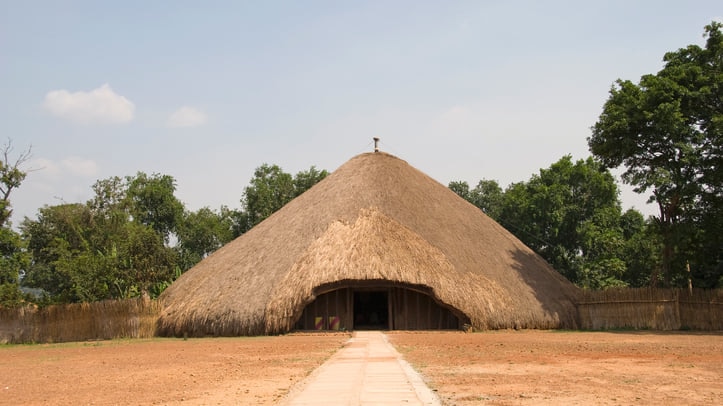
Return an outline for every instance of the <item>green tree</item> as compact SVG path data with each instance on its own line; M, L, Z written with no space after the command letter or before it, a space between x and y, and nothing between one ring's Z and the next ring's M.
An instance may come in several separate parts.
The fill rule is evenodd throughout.
M19 187L26 177L27 172L21 169L21 166L29 160L31 156L31 148L23 152L13 161L10 156L13 150L12 143L9 139L2 147L2 158L0 161L0 227L5 226L9 220L12 214L10 200L10 196L13 191Z
M469 184L465 181L452 181L448 184L448 188L450 189L460 197L469 202L474 204L471 194Z
M118 259L117 267L108 273L114 276L115 297L128 298L141 294L160 293L156 286L161 285L165 286L167 281L172 281L174 277L174 271L177 265L176 254L172 248L166 246L161 235L148 225L131 222L125 226L120 242L117 246L114 257Z
M657 73L642 76L639 83L635 84L628 80L617 80L588 141L592 153L607 168L625 167L622 178L640 193L650 192L649 200L658 203L659 211L656 222L662 242L660 269L652 269L650 283L655 286L661 273L664 284L670 285L683 280L685 261L692 257L702 269L719 268L722 260L720 229L720 207L723 201L723 181L720 169L723 162L723 92L723 34L720 23L715 22L705 27L706 43L705 49L694 45L664 55L664 68Z
M127 177L127 184L126 198L130 200L129 206L133 217L135 221L149 226L162 236L165 242L169 241L171 234L175 232L178 223L182 218L184 206L174 195L176 188L175 179L168 175L154 174L150 176L140 171L135 177Z
M481 179L471 192L472 203L474 204L493 219L498 220L502 211L504 200L504 192L497 181L493 180Z
M458 195L479 208L489 216L495 220L499 219L499 216L502 209L504 194L503 190L497 181L493 180L481 179L475 187L471 190L467 181L453 181L449 183L448 187Z
M625 241L621 258L626 262L626 268L623 279L630 287L644 287L650 284L651 269L654 269L659 262L659 258L661 243L660 238L652 222L646 222L642 214L636 210L631 209L622 214L620 223Z
M195 212L186 212L178 228L178 243L177 248L179 253L181 270L185 271L234 238L234 223L233 212L223 206L220 211L216 212L207 207L204 207Z
M173 178L159 175L147 176L141 172L135 177L114 177L96 182L93 186L96 195L85 204L70 204L43 207L39 212L37 220L26 219L20 226L32 257L24 282L27 286L44 289L55 302L79 302L100 300L110 298L127 298L147 292L156 294L161 292L160 286L164 286L175 277L178 261L175 250L167 245L170 233L177 228L177 209L183 210L183 206L173 195L174 185Z
M9 139L2 149L2 155L0 161L0 306L10 307L19 305L24 302L24 297L20 290L20 278L21 270L26 266L28 259L23 247L23 242L18 233L12 230L10 220L12 213L10 198L12 192L20 186L28 173L22 169L23 164L29 160L31 153L30 149L23 152L14 161L10 156L13 150L12 143Z
M324 179L329 173L325 170L318 170L315 166L311 166L308 170L299 172L295 175L293 180L294 188L294 193L295 197L300 195L312 187L317 183Z
M542 169L527 182L513 183L505 192L499 218L500 223L542 256L571 281L585 287L598 288L621 284L626 265L620 258L620 252L624 246L624 237L620 223L621 213L617 187L611 174L590 158L573 162L570 156L566 156L546 169Z
M22 223L20 228L32 260L27 269L22 283L27 286L42 289L49 294L54 301L61 302L73 302L82 301L83 294L78 295L78 290L87 291L80 280L86 273L87 268L81 266L77 275L73 273L77 270L69 265L73 258L93 251L90 243L93 226L93 216L91 210L85 205L77 203L52 206L46 206L40 209L36 221L26 218ZM89 282L94 282L95 275L88 275Z
M247 227L245 231L251 228L268 217L295 197L295 190L292 176L288 173L284 172L278 165L273 165L263 164L255 170L254 176L250 181L250 185L245 188L242 200L242 204L246 217Z
M254 176L250 181L250 185L245 188L241 202L243 209L236 215L237 221L240 225L238 234L245 232L265 219L328 175L326 170L319 171L313 165L309 170L300 172L294 177L290 174L285 172L277 165L264 164L255 169Z
M22 304L26 300L20 290L20 272L27 267L28 261L28 257L25 251L19 234L6 226L0 227L0 307L14 307Z

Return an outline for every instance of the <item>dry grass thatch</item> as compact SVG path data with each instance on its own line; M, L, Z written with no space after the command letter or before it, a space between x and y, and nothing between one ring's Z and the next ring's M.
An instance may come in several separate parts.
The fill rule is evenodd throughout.
M78 341L123 338L146 338L155 336L156 322L162 306L159 302L148 299L138 298L123 300L111 300L89 303L55 305L44 307L29 306L17 308L0 308L0 343L40 343Z
M476 329L577 327L575 302L579 291L537 255L489 217L442 185L398 158L384 153L369 153L354 157L321 182L245 234L223 247L190 270L165 291L162 297L167 306L159 319L159 333L165 335L255 335L281 333L289 330L305 305L314 300L314 288L338 281L384 280L430 288L434 298L464 314Z

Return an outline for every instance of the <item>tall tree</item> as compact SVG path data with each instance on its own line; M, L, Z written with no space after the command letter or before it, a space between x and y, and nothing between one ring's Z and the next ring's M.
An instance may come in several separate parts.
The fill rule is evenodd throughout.
M10 219L12 212L10 198L12 192L19 187L25 178L27 173L22 167L32 155L30 149L23 152L15 159L11 158L12 150L12 143L9 139L6 144L2 147L0 159L0 306L16 306L23 303L24 298L20 290L20 272L27 264L28 258L23 246L23 242L17 232L11 228Z
M308 171L301 171L294 177L277 165L263 164L255 170L249 185L244 190L241 201L243 209L237 216L241 225L240 233L245 232L265 219L327 176L328 172L324 170L319 171L313 165Z
M693 235L700 229L705 230L705 238L713 240L712 257L706 260L700 254L693 255L703 268L718 267L723 259L720 232L710 228L720 224L720 207L723 203L723 176L720 171L723 156L723 35L721 23L714 22L705 27L706 44L704 48L694 45L664 55L664 68L657 73L642 76L638 84L625 80L618 80L612 88L608 99L588 141L592 153L608 168L624 166L623 180L634 186L638 193L650 192L649 200L657 202L659 209L657 222L662 240L661 263L660 272L656 268L651 274L650 283L656 285L660 273L665 284L674 284L684 270L684 264L699 236Z
M174 276L174 271L177 265L176 253L173 249L165 245L162 236L150 226L130 221L124 228L124 232L120 237L122 238L115 251L111 251L117 261L113 263L114 267L110 273L114 278L114 286L117 290L113 292L115 297L128 298L143 294L160 294L162 290L156 288L157 284L166 287L166 282L173 280Z
M175 178L168 175L154 174L149 176L140 171L136 176L127 178L127 187L126 198L130 200L129 206L135 221L150 226L168 243L171 234L175 232L178 223L181 219L184 209L183 205L174 195L176 188Z
M497 181L493 180L481 179L475 188L471 189L466 181L452 181L447 186L458 195L479 208L493 219L498 220L502 209L504 192Z
M25 163L31 158L31 148L23 152L13 161L11 156L13 149L11 140L8 140L3 146L0 152L2 156L0 160L0 227L5 226L12 214L10 199L11 193L21 185L27 174L21 167Z
M471 194L469 184L465 181L452 181L448 184L448 188L458 195L458 196L471 203L473 203L472 195Z
M91 295L94 299L107 297L107 286L104 293L99 294L96 289L89 289L83 280L103 284L95 273L96 267L81 266L77 268L71 266L72 258L93 253L91 242L93 223L93 214L86 205L75 203L40 208L36 221L26 218L20 226L23 236L26 241L32 260L26 271L23 284L27 286L42 289L49 294L55 302L74 302L81 301ZM84 258L86 265L89 261Z
M20 272L27 267L29 260L28 256L23 247L20 235L9 227L4 226L0 228L0 307L12 307L20 305L24 302L24 296L21 292L20 287Z
M231 210L223 206L220 211L216 212L207 207L204 207L195 212L186 212L178 228L178 243L177 248L179 252L181 270L185 271L210 254L234 238L234 221Z
M542 169L528 181L510 185L504 193L504 201L498 221L526 244L541 255L571 281L585 287L597 288L619 284L626 265L619 259L624 240L620 223L621 212L617 187L611 174L590 158L573 162L571 156L566 156L546 169Z
M278 165L273 165L263 164L255 170L253 178L250 181L250 185L245 188L242 200L242 205L247 218L247 230L259 223L293 199L295 195L295 191L292 176L288 173L284 172Z
M641 213L633 209L630 209L621 215L620 224L625 242L621 256L626 265L626 269L622 278L630 287L642 287L650 285L650 270L655 268L659 261L661 242L653 223L646 221Z
M470 193L472 202L484 212L493 219L498 220L502 211L504 199L504 192L497 181L493 180L481 179Z
M300 195L312 187L317 183L324 179L328 175L328 171L324 170L318 170L315 166L311 166L308 170L299 172L295 175L293 180L294 188L294 193L295 197Z
M183 210L183 206L173 195L174 185L173 178L159 175L147 176L140 172L136 177L114 177L96 182L93 187L96 195L85 204L69 204L45 207L40 210L37 220L25 219L21 227L33 259L27 270L24 282L27 286L41 288L56 302L78 302L129 297L147 292L154 294L161 293L159 287L174 279L177 267L176 251L167 245L170 233L177 228L178 209Z

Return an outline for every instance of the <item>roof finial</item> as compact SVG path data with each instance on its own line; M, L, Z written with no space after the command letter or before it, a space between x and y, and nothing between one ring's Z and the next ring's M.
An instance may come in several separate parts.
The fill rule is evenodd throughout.
M379 137L373 137L374 143L374 152L379 152L378 142L380 141Z

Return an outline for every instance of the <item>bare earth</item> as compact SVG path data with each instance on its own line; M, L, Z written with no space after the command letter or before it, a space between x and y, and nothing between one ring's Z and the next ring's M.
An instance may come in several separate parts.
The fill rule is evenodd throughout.
M5 405L200 405L269 405L283 397L294 383L301 380L339 349L350 338L349 334L291 335L287 336L236 338L124 340L42 345L0 346L0 404Z
M723 333L607 332L499 331L468 334L457 332L388 332L389 339L448 405L585 404L723 404ZM0 404L104 405L127 404L152 405L274 404L348 340L350 334L291 334L279 337L127 340L41 345L0 346Z
M487 404L492 405L621 405L629 404L652 405L723 405L723 334L652 332L571 332L549 331L500 331L473 334L449 333L389 334L390 340L411 364L426 377L429 385L436 390L444 404L455 405Z

